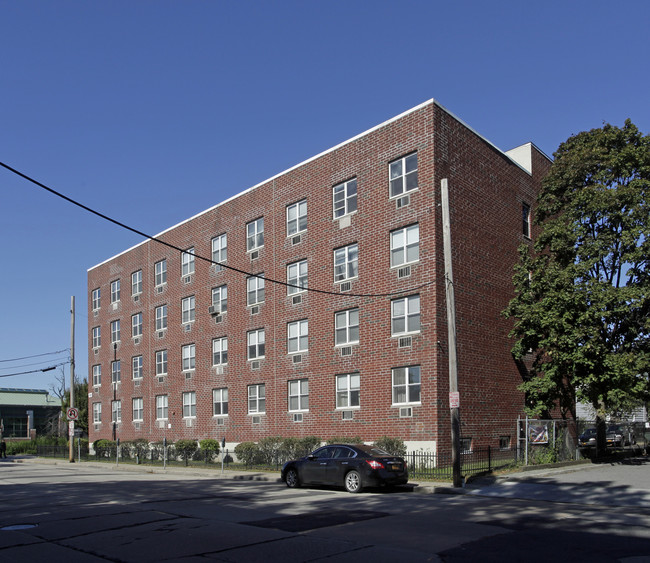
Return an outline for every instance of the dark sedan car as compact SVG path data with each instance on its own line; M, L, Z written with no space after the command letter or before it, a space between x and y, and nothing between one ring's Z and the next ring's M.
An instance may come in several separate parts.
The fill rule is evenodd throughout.
M335 444L322 447L305 457L287 462L282 469L281 478L290 488L311 484L344 486L348 492L359 493L364 487L401 485L408 483L408 472L406 463L403 458L392 455L374 446L359 445Z
M596 428L588 428L578 437L578 441L579 447L594 447L596 444L596 440L597 432Z

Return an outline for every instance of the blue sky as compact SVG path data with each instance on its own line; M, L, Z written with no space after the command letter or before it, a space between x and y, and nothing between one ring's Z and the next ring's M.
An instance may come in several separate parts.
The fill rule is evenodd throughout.
M650 133L650 42L648 38L650 4L647 0L546 2L498 1L256 1L24 1L0 0L0 161L85 204L145 232L155 234L259 182L433 97L504 151L531 140L550 156L567 136L608 123L621 125L628 116L646 134ZM68 353L39 356L70 347L70 296L76 296L77 376L87 377L87 269L139 242L141 238L59 199L6 170L0 168L0 377L67 361ZM51 388L55 371L0 378L0 387Z

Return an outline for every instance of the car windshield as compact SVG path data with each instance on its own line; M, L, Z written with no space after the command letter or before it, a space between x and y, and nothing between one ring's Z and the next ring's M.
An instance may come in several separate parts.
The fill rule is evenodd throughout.
M591 436L596 434L596 429L592 428L586 430L583 435L586 436Z

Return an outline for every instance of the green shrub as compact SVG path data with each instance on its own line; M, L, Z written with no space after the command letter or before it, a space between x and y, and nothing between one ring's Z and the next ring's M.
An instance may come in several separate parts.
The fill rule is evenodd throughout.
M402 457L406 455L407 449L404 441L399 438L395 438L386 436L381 437L373 443L377 447L384 450L392 455Z
M201 454L206 463L213 461L218 454L220 450L220 445L218 441L214 439L204 439L199 441L200 451Z
M261 463L261 454L258 445L254 442L242 442L235 446L234 452L239 461L249 467Z
M114 457L116 453L116 442L111 440L102 439L96 440L93 444L93 448L97 457L101 458L106 457Z
M320 446L322 442L321 438L314 436L309 436L300 438L298 448L296 452L296 457L302 457L307 455L314 450Z
M333 437L327 440L327 445L336 444L363 444L363 440L358 436L353 437Z
M261 463L267 465L272 465L277 464L280 456L280 451L283 439L279 437L265 437L258 444L261 459Z
M175 442L174 447L177 455L178 455L184 460L186 467L189 461L197 450L198 448L198 444L195 440L185 439L181 439Z

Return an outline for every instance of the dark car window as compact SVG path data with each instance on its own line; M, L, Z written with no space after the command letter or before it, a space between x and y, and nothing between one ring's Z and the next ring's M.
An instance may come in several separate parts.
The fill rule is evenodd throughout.
M355 456L355 452L349 448L345 447L337 447L336 449L333 457L337 459L344 459L351 458Z
M320 459L324 459L333 457L334 452L334 448L328 446L315 451L312 455L317 458Z

